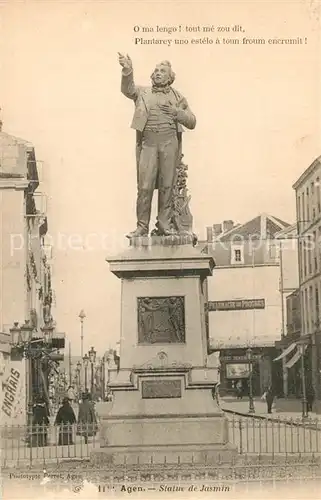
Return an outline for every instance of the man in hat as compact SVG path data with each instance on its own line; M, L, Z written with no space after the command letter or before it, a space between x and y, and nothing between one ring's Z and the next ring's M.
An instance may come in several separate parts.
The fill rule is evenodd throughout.
M170 235L176 232L172 225L173 194L176 177L176 170L181 152L181 138L183 126L189 129L195 129L196 119L191 111L185 98L171 86L176 78L169 61L164 61L157 65L151 76L152 87L144 87L136 86L134 82L132 61L129 56L125 56L119 53L119 62L122 67L121 91L125 96L134 101L135 109L132 125L136 132L137 187L138 191L136 208L137 220L137 229L127 235L129 238L148 235L154 189L158 188L158 210L157 233L161 235Z

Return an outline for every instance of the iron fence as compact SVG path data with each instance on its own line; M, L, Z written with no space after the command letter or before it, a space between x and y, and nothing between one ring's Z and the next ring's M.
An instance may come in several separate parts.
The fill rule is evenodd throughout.
M100 449L99 425L81 424L58 426L51 424L47 426L19 426L9 425L1 427L1 468L27 465L34 466L38 463L46 464L54 462L58 463L70 460L89 460L92 452ZM229 441L237 450L237 459L252 456L264 457L315 456L321 458L321 422L302 422L250 417L241 417L234 415L229 415L228 419L229 427ZM192 455L191 461L195 466ZM217 461L220 463L220 456Z
M27 463L31 466L36 463L42 462L43 464L54 461L58 463L63 460L70 459L88 459L91 453L95 448L99 448L98 424L75 424L73 425L64 425L60 426L50 425L13 426L7 425L1 427L1 466L6 467L19 466Z
M312 421L292 420L291 419L285 420L274 418L240 417L233 415L228 417L229 421L229 440L237 447L238 453L243 454L272 455L307 454L311 455L321 453L321 424L319 420Z

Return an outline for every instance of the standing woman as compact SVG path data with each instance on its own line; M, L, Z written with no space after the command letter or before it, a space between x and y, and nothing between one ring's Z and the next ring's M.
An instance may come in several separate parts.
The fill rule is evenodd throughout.
M272 387L273 386L269 386L269 387L265 394L265 401L266 399L268 413L271 414L272 412L272 407L274 399L274 393Z
M83 436L86 444L88 443L88 438L96 435L98 428L97 420L92 402L90 401L89 394L83 392L82 397L82 401L79 406L78 420L77 431L77 435Z
M70 404L68 396L63 399L62 405L58 411L55 421L55 425L60 425L59 432L59 438L58 445L69 445L73 444L72 435L72 424L76 423L76 418L73 410Z
M31 435L30 446L34 446L38 447L47 446L47 437L49 422L49 417L47 408L47 404L42 396L38 396L36 399L36 403L33 407L33 413L31 431Z

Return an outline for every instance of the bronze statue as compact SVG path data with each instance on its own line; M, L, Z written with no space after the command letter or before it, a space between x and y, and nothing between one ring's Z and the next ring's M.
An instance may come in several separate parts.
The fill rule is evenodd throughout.
M195 129L196 119L189 107L186 99L172 87L175 75L168 61L164 61L157 65L151 76L152 86L146 87L136 86L134 82L132 61L129 56L125 56L119 53L119 62L122 67L121 91L125 96L134 101L135 109L132 125L136 132L137 187L138 191L136 208L137 220L137 229L127 235L129 238L148 235L153 194L154 190L158 188L158 206L157 235L168 235L177 234L177 229L173 223L173 194L176 181L178 164L181 158L181 149L183 126L189 129Z

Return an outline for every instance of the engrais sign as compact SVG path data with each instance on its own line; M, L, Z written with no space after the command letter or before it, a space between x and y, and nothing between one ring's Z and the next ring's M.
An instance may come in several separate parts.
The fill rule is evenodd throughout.
M13 361L7 363L2 379L1 406L1 420L2 424L21 425L25 424L26 413L25 390L25 361L24 361L11 362Z

